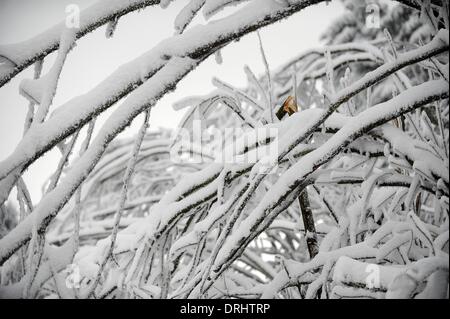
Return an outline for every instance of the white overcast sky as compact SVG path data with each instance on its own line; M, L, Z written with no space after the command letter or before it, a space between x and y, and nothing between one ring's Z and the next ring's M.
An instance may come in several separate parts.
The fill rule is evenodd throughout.
M120 65L133 59L152 48L162 40L173 35L173 22L177 12L186 4L188 0L177 0L164 10L158 6L131 13L121 18L113 38L105 39L105 27L98 29L78 41L75 49L70 53L62 72L57 92L53 104L53 109L70 99L86 92L93 88ZM263 74L264 69L258 45L257 36L253 33L234 43L222 50L223 64L218 65L212 56L178 84L176 91L163 98L151 112L150 127L176 127L184 111L174 111L171 106L174 102L188 96L208 94L214 88L211 83L211 78L215 76L231 84L241 87L246 86L246 77L242 67L247 64L258 75ZM267 27L261 30L261 35L271 69L283 64L303 50L320 45L319 36L334 19L344 11L339 1L333 1L327 5L323 3L309 8L283 21ZM82 10L92 4L96 0L0 0L0 45L23 41L40 33L65 18L65 7L70 4L78 4ZM17 76L9 83L0 89L0 160L4 159L12 152L22 136L23 125L28 103L18 92L20 80L32 77L32 67ZM41 196L41 186L53 171L59 158L59 151L53 150L30 167L24 176L29 187L34 203L38 202ZM139 117L133 126L126 131L125 136L134 134L140 122ZM45 60L44 73L50 67L55 55L54 53ZM195 20L193 25L206 22L200 17Z

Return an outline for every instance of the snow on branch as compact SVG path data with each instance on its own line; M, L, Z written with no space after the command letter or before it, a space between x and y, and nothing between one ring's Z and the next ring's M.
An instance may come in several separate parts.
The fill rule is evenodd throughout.
M64 21L29 40L18 43L0 46L0 56L12 65L0 68L0 87L7 83L16 75L29 66L45 57L52 52L58 49L60 44L60 34L66 27ZM79 27L75 29L77 39L81 37L116 18L131 12L153 5L158 4L160 0L135 0L124 2L120 0L110 0L106 1L100 1L80 12L80 20Z

